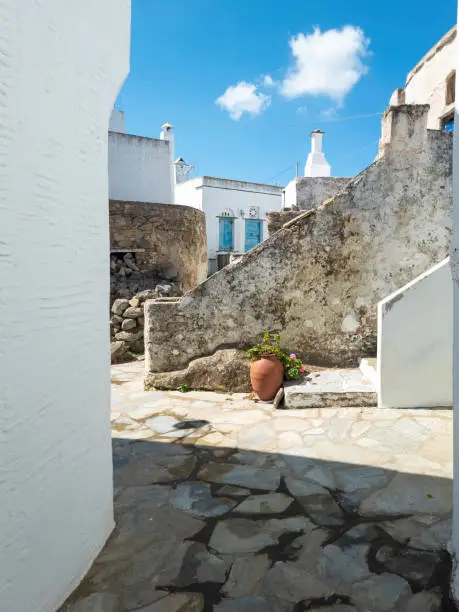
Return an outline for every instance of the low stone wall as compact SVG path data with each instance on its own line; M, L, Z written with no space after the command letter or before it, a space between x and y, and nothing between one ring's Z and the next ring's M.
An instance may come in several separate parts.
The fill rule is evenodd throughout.
M267 214L267 224L268 232L269 236L280 230L285 224L297 218L299 215L304 214L304 211L296 211L287 209L279 212L271 212Z
M212 354L222 348L244 348L258 341L265 330L279 331L282 345L298 354L306 363L342 366L356 365L359 357L375 355L377 328L376 306L379 301L443 259L448 253L452 221L452 134L426 130L428 106L401 106L390 110L392 114L390 143L385 147L384 156L351 181L341 193L317 209L305 213L246 254L237 263L228 266L173 304L147 302L145 308L146 367L150 373L183 369L192 359Z
M115 299L111 305L110 318L111 363L121 363L129 360L133 354L140 354L144 352L144 304L147 299L174 299L181 294L180 287L176 284L162 281L158 283L156 287L140 292L129 299L123 297Z
M204 280L207 275L207 258L205 217L203 212L191 207L178 205L135 202L125 202L110 200L109 205L110 237L111 254L123 257L126 252L135 253L135 263L138 280L148 285L148 279L154 280L159 278L179 281L183 291L188 291ZM123 282L130 290L132 295L132 281L125 276L119 282L117 292Z
M297 177L290 182L284 190L284 209L293 209L306 211L315 208L344 189L351 179L351 177Z

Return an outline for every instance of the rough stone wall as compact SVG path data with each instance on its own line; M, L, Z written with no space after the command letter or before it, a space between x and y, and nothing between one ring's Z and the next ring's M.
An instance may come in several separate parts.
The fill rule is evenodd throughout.
M186 206L137 202L124 202L111 200L109 204L110 222L110 247L112 252L135 251L136 265L143 279L165 278L180 281L183 290L186 291L194 287L207 277L207 258L205 217L202 211ZM141 288L146 288L144 284Z
M318 206L328 199L339 193L350 181L350 177L297 177L290 182L285 189L284 202L284 208L295 208L301 210L309 210Z
M451 232L452 202L451 174L452 134L426 130L427 111L425 107L402 106L392 110L392 141L386 147L384 156L351 181L343 192L317 209L305 213L244 256L236 263L225 268L175 303L146 302L145 310L146 366L150 372L181 369L193 358L211 354L221 347L245 347L255 342L266 329L280 331L282 346L297 353L307 362L326 365L355 365L359 357L374 354L376 347L376 310L377 302L447 256Z
M111 305L110 318L111 363L120 363L128 361L132 358L132 354L140 354L144 352L144 304L147 299L157 299L162 298L166 300L182 295L180 288L177 284L164 281L158 281L157 285L153 288L139 292L130 299L122 298L115 299Z
M280 230L285 224L291 221L304 213L304 211L290 210L284 210L280 212L272 212L267 214L267 224L268 232L269 236Z

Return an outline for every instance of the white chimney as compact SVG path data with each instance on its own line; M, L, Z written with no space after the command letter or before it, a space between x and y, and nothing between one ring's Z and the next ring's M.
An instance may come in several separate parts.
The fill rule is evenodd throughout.
M305 177L331 177L331 168L326 159L322 151L322 138L324 133L320 130L315 130L310 134L311 138L311 151L308 156L305 167L304 174Z
M193 168L192 166L186 163L184 159L181 157L175 160L175 183L178 184L189 180L191 172Z
M171 203L175 203L175 165L174 161L175 157L174 152L174 140L173 127L170 123L166 123L162 125L162 130L160 134L160 140L169 141L169 158L170 180L172 199Z

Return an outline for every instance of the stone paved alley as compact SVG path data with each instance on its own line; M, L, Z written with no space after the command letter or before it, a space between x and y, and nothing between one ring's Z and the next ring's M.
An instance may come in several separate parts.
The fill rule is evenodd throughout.
M452 452L452 412L448 410L380 410L373 408L274 410L272 405L254 402L245 395L143 391L143 361L112 367L112 417L114 461L116 529L81 586L63 608L67 612L298 612L309 609L324 612L428 612L454 610L448 592L451 565L447 549L451 526Z

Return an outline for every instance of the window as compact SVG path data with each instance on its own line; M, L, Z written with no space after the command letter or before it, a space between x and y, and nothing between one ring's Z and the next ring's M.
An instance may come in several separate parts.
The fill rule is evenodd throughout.
M456 72L454 69L448 76L446 80L446 98L445 100L446 106L455 102L455 94L456 76Z
M219 251L221 252L234 251L234 219L229 217L219 217Z
M441 119L441 129L448 132L454 132L454 112L452 112L445 116Z

